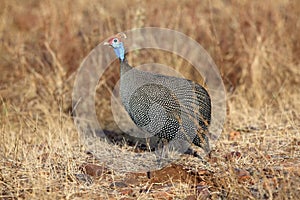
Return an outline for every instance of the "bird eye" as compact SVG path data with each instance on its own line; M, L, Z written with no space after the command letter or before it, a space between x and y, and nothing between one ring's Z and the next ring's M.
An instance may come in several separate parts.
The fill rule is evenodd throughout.
M116 39L113 40L115 44L116 43L119 41Z

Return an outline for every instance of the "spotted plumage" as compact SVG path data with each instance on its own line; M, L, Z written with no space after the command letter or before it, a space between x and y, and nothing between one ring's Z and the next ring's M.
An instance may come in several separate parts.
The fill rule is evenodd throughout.
M202 148L207 152L209 151L209 143L207 135L211 119L211 100L206 90L200 85L192 81L181 78L163 75L144 71L133 68L127 62L125 55L125 51L122 38L126 38L125 34L119 34L111 39L105 44L112 46L116 54L120 61L120 94L123 105L131 118L137 126L157 137L169 141L176 139L182 139Z

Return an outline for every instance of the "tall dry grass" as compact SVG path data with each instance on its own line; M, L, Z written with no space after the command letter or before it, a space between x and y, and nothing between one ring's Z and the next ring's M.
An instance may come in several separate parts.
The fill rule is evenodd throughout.
M210 54L219 68L226 86L228 102L228 115L223 134L214 152L215 162L212 166L215 175L204 180L209 184L212 198L245 199L273 199L296 199L300 188L299 178L300 108L300 41L299 1L278 0L256 1L232 1L228 0L202 1L133 1L103 1L89 0L44 1L30 0L26 1L4 0L0 2L0 72L1 125L0 130L0 198L52 199L57 198L121 198L121 195L109 186L112 181L122 179L124 175L107 176L88 186L79 181L74 174L79 174L81 165L87 158L70 115L71 109L71 94L76 71L85 56L102 40L118 32L134 28L153 26L169 28L182 32L199 42ZM119 78L117 62L106 72L104 89L97 93L97 114L108 129L115 129L110 110L109 91ZM172 65L190 79L198 80L190 70L183 70L180 60L176 63L159 52L153 52L153 57L130 54L134 65L148 61L155 61ZM174 183L170 189L176 198L182 199L196 193L185 183ZM251 174L251 181L242 183L237 180L235 169L247 169ZM233 161L224 160L224 152L239 151L244 157ZM142 185L134 188L136 199L154 198L151 192L140 192ZM240 133L237 140L228 140L228 134L235 130ZM191 165L197 169L197 164Z

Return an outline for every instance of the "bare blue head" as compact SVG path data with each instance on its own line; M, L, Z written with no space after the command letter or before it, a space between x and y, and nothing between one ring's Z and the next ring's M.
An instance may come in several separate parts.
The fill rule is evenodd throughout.
M122 61L124 61L125 57L125 50L122 40L121 42L121 38L126 38L126 35L124 33L120 33L118 34L114 37L108 40L108 42L103 43L106 45L111 45L109 46L113 47L115 53L118 58Z

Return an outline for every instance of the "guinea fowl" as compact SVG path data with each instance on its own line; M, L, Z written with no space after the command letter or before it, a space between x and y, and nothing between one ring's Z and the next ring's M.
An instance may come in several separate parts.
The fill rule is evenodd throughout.
M204 87L190 80L148 72L133 68L128 63L125 56L125 51L122 39L127 37L124 33L120 33L108 40L104 45L109 45L113 48L116 55L120 61L120 95L122 103L132 120L137 126L162 140L170 141L178 139L200 147L206 152L210 151L208 136L208 129L211 119L211 102L210 97Z

